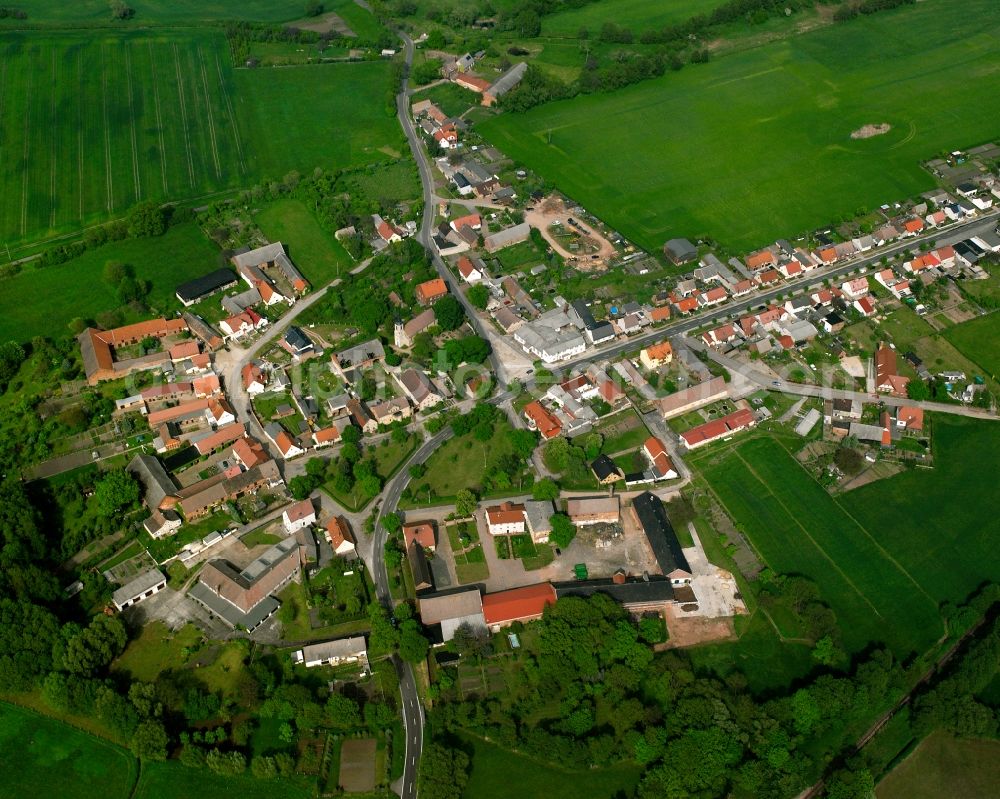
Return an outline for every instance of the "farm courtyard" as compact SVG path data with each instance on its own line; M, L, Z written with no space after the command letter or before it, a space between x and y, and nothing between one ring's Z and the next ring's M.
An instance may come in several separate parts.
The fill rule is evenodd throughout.
M641 247L656 252L669 237L712 237L727 247L750 249L781 237L793 237L851 214L929 190L935 183L920 163L943 152L976 145L1000 135L1000 49L1000 6L992 0L927 1L728 55L611 93L587 95L489 119L477 126L480 133L511 157L533 169ZM890 132L861 141L849 135L865 124L891 124Z

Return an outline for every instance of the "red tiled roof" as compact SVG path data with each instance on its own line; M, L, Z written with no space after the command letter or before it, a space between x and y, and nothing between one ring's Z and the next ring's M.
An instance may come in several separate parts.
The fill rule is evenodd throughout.
M672 347L669 341L663 341L658 343L653 344L646 348L647 357L652 360L663 360L672 357Z
M657 473L661 477L674 470L672 462L668 455L662 442L656 437L650 436L644 443L643 448Z
M442 278L435 278L420 284L416 288L416 296L419 302L428 303L441 297L448 293L447 286Z
M282 514L288 518L289 522L293 522L300 521L316 513L311 500L307 498L286 508Z
M340 437L340 431L335 427L330 427L321 429L314 432L313 436L316 443L326 443L338 441Z
M243 437L246 432L245 425L238 423L225 426L214 433L199 440L194 444L200 455L209 453L227 444Z
M200 351L199 345L197 341L187 341L178 344L170 348L169 353L172 360L180 360L197 355Z
M915 406L900 406L897 410L897 420L905 425L907 429L915 430L919 431L923 430L924 412L922 408Z
M197 377L193 380L193 386L194 392L198 395L208 395L218 393L221 389L220 381L218 376L214 374Z
M923 221L917 218L910 219L904 222L904 227L907 232L915 233L920 231L923 229L924 225Z
M259 366L249 363L242 368L241 373L244 388L247 388L255 382L264 383L263 377L263 373Z
M686 313L695 310L698 305L696 297L689 297L680 300L676 303L678 311L681 313Z
M505 524L512 524L524 521L525 517L525 509L523 505L505 502L500 505L488 507L486 511L487 522L492 525Z
M536 428L543 438L548 440L559 435L561 431L561 425L556 417L552 414L536 400L529 403L524 409L524 413L534 424Z
M653 322L668 320L671 315L670 307L665 305L660 307L655 308L650 312L650 317Z
M451 226L457 230L464 225L469 227L476 228L481 226L481 218L479 214L469 214L455 219L450 222Z
M753 414L750 410L744 408L724 417L707 422L681 434L689 446L709 441L740 429L754 425L755 420Z
M325 524L326 536L334 550L340 547L344 542L355 544L354 538L345 522L338 517L333 517Z
M598 394L607 402L613 405L622 399L625 395L621 389L614 381L607 379L600 382L598 386Z
M268 460L268 457L259 442L244 437L237 440L233 446L233 455L241 461L246 469L250 469L259 464Z
M554 604L556 600L556 591L550 583L541 583L485 595L482 600L484 617L487 624L502 624L520 620L530 620L541 616L546 606Z
M435 546L435 532L433 523L429 521L422 521L403 524L402 531L406 549L409 550L411 543L415 542L425 549L433 549Z
M746 264L750 269L758 269L766 265L772 264L776 263L776 259L773 253L769 250L762 250L747 257Z
M476 268L471 260L467 257L463 256L458 261L457 266L460 273L463 277L468 278Z

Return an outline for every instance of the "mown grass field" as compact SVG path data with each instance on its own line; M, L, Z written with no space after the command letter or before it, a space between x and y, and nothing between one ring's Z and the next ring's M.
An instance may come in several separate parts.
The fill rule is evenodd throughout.
M878 784L876 792L877 799L935 799L942 796L953 796L965 799L989 799L997 795L997 787L1000 782L1000 743L992 740L964 740L952 738L942 733L935 733L923 741L912 753Z
M1000 7L992 0L971 0L960 5L943 0L926 0L917 5L860 19L726 56L612 93L585 96L540 107L525 114L504 114L479 124L480 133L509 155L532 168L641 246L656 251L669 237L709 235L732 248L752 248L783 236L792 237L852 213L929 190L934 182L919 162L943 151L975 145L1000 135L1000 52L994 44L1000 35ZM867 123L891 123L888 135L853 141L849 134Z
M984 580L996 579L1000 569L991 539L992 512L983 498L992 492L988 476L1000 463L1000 425L934 416L935 470L915 470L863 487L836 500L824 491L775 439L752 438L725 450L712 450L692 459L735 521L770 567L779 572L804 574L816 582L825 601L836 611L847 649L857 651L871 641L885 642L900 656L928 648L943 632L937 606L944 601L960 602Z
M165 29L158 31L0 32L0 244L15 245L67 232L120 215L139 200L191 200L281 177L291 170L310 171L315 167L336 168L386 160L399 151L402 135L386 107L389 65L384 62L233 71L227 41L220 31Z
M300 18L305 4L299 0L243 0L237 4L229 0L132 0L129 4L135 11L134 23L145 25L160 22L186 23L196 21L244 19L265 22L278 22ZM28 23L61 23L76 22L98 24L111 24L111 17L106 0L75 0L69 3L62 0L32 0L17 6L28 12ZM8 24L24 25L11 20Z
M289 255L314 288L325 285L338 276L342 269L345 273L355 266L353 259L336 239L321 228L313 213L299 200L278 200L257 215L257 221L266 236L272 241L282 241Z
M0 792L9 797L40 796L58 796L67 799L87 799L98 796L116 799L128 797L136 778L137 762L125 750L60 722L5 703L0 703L0 748L6 755L0 759Z
M576 8L570 8L542 18L542 36L577 38L581 29L587 30L591 37L596 38L604 24L609 22L636 32L659 29L666 25L683 21L695 15L709 12L722 3L718 0L662 0L653 4L646 0L601 0Z
M219 268L219 251L193 222L171 228L161 237L125 240L108 244L62 264L39 269L27 263L21 273L0 283L0 291L6 299L4 313L0 315L0 340L28 341L37 335L59 338L70 334L67 325L74 318L92 319L99 313L118 307L119 302L112 287L103 282L102 273L105 263L110 260L131 264L138 279L151 281L151 290L148 299L150 306L162 312L181 307L174 294L178 284Z
M637 784L642 772L641 767L632 765L578 772L560 770L470 736L463 741L473 748L472 763L468 782L463 793L464 799L506 799L511 796L542 797L549 799L574 799L582 795L590 799L610 799L615 796L625 795Z
M992 376L995 380L1000 374L1000 313L995 312L950 328L943 335L960 352L984 370L984 376Z

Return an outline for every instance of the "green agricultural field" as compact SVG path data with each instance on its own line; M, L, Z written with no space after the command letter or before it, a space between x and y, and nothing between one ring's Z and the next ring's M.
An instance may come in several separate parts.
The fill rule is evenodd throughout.
M270 241L282 241L289 255L315 289L323 286L340 275L341 270L347 271L355 266L354 261L340 243L320 226L314 215L301 201L292 199L276 201L257 215L257 222Z
M26 264L20 274L3 281L2 290L7 302L0 318L0 341L13 340L27 341L39 334L57 338L70 335L67 324L76 317L87 319L120 306L114 290L102 281L102 271L106 262L112 260L131 264L138 279L151 281L151 290L148 301L152 308L168 312L181 306L174 295L176 285L219 268L219 251L193 222L171 228L161 237L125 240L103 245L61 265L39 268Z
M390 64L386 61L288 67L265 70L236 70L235 75L236 94L241 106L240 115L245 124L249 150L254 153L256 173L262 177L280 177L291 170L307 171L315 167L340 168L388 160L408 150L393 109L387 106L387 95L390 84Z
M470 736L464 739L473 749L469 780L463 793L464 799L506 799L512 796L537 797L545 796L549 799L573 799L584 794L589 799L610 799L615 796L627 794L637 784L642 772L641 767L630 765L582 772L564 771L531 759Z
M683 21L697 14L709 12L721 4L721 0L662 0L653 4L648 0L601 0L575 8L571 8L542 18L542 36L576 38L582 29L586 29L592 38L596 38L605 23L611 23L637 32L659 29L667 25Z
M919 162L940 152L977 144L1000 136L1000 53L994 44L1000 36L1000 6L992 0L973 0L960 4L939 0L928 1L736 53L618 91L549 104L523 114L503 114L478 125L479 132L513 158L527 165L640 245L655 252L669 237L709 235L732 248L753 248L781 236L791 237L850 214L930 189L935 183ZM850 133L868 123L891 123L889 134L865 140L851 140Z
M313 791L299 781L287 779L256 780L248 775L224 776L214 774L206 769L190 769L175 761L144 763L137 787L131 799L203 799L210 796L227 797L239 797L243 799L304 799L313 795Z
M983 317L949 328L944 334L946 339L960 352L984 370L985 375L997 378L1000 374L1000 312L994 312Z
M0 703L0 747L6 754L0 761L0 783L3 795L12 797L35 796L58 796L67 799L87 799L98 796L116 799L128 797L137 777L138 763L125 750L60 722L6 703Z
M858 652L870 641L885 641L901 656L926 649L940 635L942 628L936 601L900 562L900 551L883 546L880 529L866 527L848 513L772 438L753 438L721 454L697 460L713 490L769 566L779 573L802 573L819 584L822 597L837 613L847 649Z
M247 183L252 163L238 122L227 47L222 33L206 32L121 34L108 32L82 34L63 31L56 33L0 33L0 241L13 243L75 228L111 216L119 216L138 200L194 197Z
M935 799L942 796L953 796L965 799L988 799L996 796L1000 777L1000 742L992 740L962 740L952 738L942 733L935 733L923 741L912 753L878 784L876 792L877 799Z
M398 156L403 136L386 106L390 64L375 62L233 72L227 41L220 31L166 30L149 32L0 32L0 245L16 246L121 215L139 200L199 199L316 166L335 168L381 161Z
M135 11L134 24L146 25L159 22L188 23L197 21L242 19L265 22L280 22L301 17L304 4L301 0L243 0L237 4L230 0L130 0L129 4ZM69 3L62 0L33 0L15 7L22 8L28 12L28 23L67 23L112 24L108 4L105 0L75 0ZM6 24L25 24L12 21Z

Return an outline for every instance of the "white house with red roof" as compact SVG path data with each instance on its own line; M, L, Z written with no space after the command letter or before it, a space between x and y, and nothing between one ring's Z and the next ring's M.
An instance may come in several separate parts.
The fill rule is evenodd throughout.
M484 278L484 274L474 263L469 257L461 256L457 263L457 268L461 278L470 284L474 284L479 282Z
M237 340L249 334L263 329L269 324L267 319L263 317L250 308L246 308L240 313L221 321L219 327L227 339Z
M282 515L283 524L286 532L290 534L314 524L316 520L315 510L311 499L306 498L285 508Z
M448 223L451 229L457 232L463 227L469 227L475 230L481 230L481 218L479 214L474 213L462 216L452 220Z
M706 345L717 347L733 342L739 337L733 324L728 323L702 334L702 338Z
M698 302L700 306L707 307L714 306L726 301L728 298L728 293L725 288L718 286L710 289L698 297Z
M652 436L644 442L642 451L655 477L660 480L674 479L679 476L661 440Z
M253 396L257 395L266 391L266 378L261 367L253 363L248 363L241 369L241 378L244 389L248 395Z
M780 264L778 268L784 278L789 279L797 277L803 273L802 266L797 260L789 260L788 262Z
M401 231L395 226L386 221L380 215L376 214L371 217L377 234L381 239L387 243L395 243L401 241L403 237Z
M865 318L871 317L875 314L876 310L875 304L870 296L864 296L853 302L852 307Z
M866 277L861 276L852 280L844 282L840 287L844 297L849 301L854 301L869 294L869 285Z

